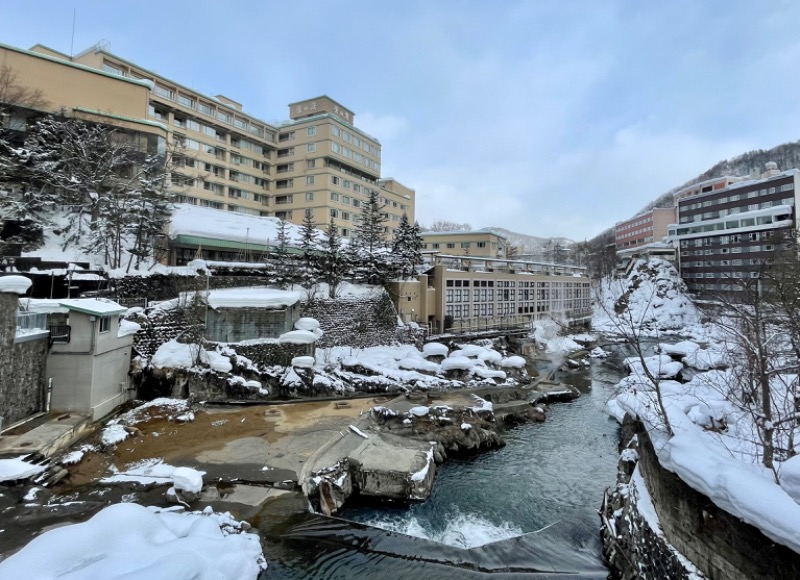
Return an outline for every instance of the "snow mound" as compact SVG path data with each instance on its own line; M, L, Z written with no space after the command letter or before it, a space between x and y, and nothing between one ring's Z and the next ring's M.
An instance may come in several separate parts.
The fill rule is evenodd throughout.
M46 532L34 539L21 550L0 563L0 577L38 579L62 577L115 579L130 578L185 578L231 580L248 579L255 580L266 565L258 535L243 533L242 525L227 514L208 512L181 513L147 508L131 502L108 506L86 522L60 527Z
M173 487L179 491L185 491L195 493L201 493L203 485L203 473L194 469L186 467L176 467L172 473Z

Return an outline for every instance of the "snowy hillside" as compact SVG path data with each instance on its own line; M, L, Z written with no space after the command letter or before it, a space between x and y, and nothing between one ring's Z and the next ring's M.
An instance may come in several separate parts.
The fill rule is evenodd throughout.
M491 231L507 239L509 244L518 247L518 254L545 254L552 249L553 244L557 244L561 249L567 249L573 245L574 241L564 238L547 238L514 232L501 227L487 227L482 229Z

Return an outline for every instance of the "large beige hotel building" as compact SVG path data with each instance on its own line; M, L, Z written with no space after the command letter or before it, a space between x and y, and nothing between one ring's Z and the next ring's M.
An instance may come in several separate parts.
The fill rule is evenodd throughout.
M355 126L355 113L326 95L289 104L289 120L270 124L246 113L242 104L223 95L207 96L122 58L97 45L73 57L38 44L29 50L0 45L0 61L10 66L19 84L41 90L49 111L62 110L71 115L159 135L169 147L172 157L171 186L179 202L259 216L275 216L300 225L308 215L320 229L333 221L342 236L351 237L361 215L361 208L372 190L378 192L385 216L388 237L397 227L403 214L414 220L415 192L394 179L381 177L381 143ZM25 122L14 118L6 124Z

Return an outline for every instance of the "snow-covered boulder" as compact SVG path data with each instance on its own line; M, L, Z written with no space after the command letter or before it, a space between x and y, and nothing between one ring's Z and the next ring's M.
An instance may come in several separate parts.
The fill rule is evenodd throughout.
M682 341L674 344L658 343L658 351L671 356L684 357L699 350L701 346L692 341Z
M441 366L442 371L461 370L470 370L477 363L466 356L451 356L442 361Z
M643 376L645 374L645 367L655 378L675 378L683 369L683 364L672 360L671 357L665 354L659 354L648 357L644 357L644 365L639 357L629 357L623 360L623 366L628 369L631 374Z
M525 368L526 362L524 358L520 356L511 356L504 359L500 362L500 367L505 368L520 369Z
M187 467L176 467L172 474L173 487L178 491L198 494L202 491L203 483L203 472Z
M299 356L293 358L291 362L291 367L299 368L310 369L314 367L315 361L314 356Z
M314 332L306 330L292 330L280 335L278 339L280 343L297 344L313 344L318 338Z
M449 350L447 346L443 344L434 342L430 342L423 345L423 351L422 349L423 356L427 357L434 356L440 356L447 357Z
M714 369L723 369L729 367L727 356L723 353L715 350L705 349L698 349L688 354L683 360L684 364L692 368L703 371Z
M298 330L302 330L313 331L320 328L320 324L318 320L314 318L308 317L304 317L296 320L294 327Z

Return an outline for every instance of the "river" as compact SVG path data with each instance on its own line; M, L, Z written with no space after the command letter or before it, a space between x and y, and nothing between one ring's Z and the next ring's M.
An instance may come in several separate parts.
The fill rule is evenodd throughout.
M486 577L535 578L561 577L606 578L608 572L602 562L597 511L605 488L613 484L616 478L618 426L604 411L604 406L621 374L611 361L593 361L589 368L557 374L556 379L576 386L583 395L575 401L550 405L546 422L521 425L505 432L506 447L462 460L448 460L439 470L430 500L407 507L356 507L345 510L339 518L327 518L298 512L277 526L267 522L259 526L267 536L267 555L271 565L264 578L482 578Z

